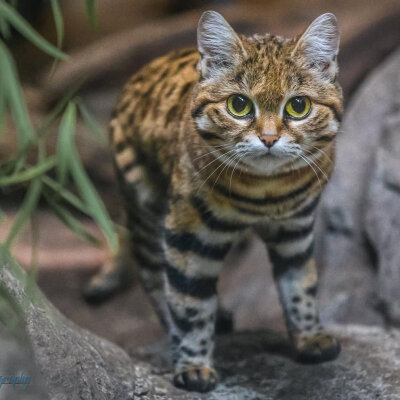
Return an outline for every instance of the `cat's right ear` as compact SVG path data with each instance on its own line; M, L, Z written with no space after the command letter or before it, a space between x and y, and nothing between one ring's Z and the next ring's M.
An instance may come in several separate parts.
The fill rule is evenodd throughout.
M245 55L245 51L239 37L225 19L218 13L214 11L207 11L202 14L198 24L197 35L198 50L200 54L200 70L202 77L207 78L217 75L225 70L235 67Z

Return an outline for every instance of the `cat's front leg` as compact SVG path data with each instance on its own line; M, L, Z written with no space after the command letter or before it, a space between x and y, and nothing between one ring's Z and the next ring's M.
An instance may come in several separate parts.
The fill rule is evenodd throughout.
M312 220L307 224L298 224L287 221L278 228L272 237L265 238L273 268L274 277L278 287L281 302L284 312L289 336L296 350L297 359L302 362L320 362L332 360L337 357L340 351L340 345L337 339L325 331L320 322L316 299L317 285L317 270L312 257L314 238L312 228Z
M216 232L202 224L193 209L186 219L185 212L181 211L179 216L169 214L166 219L165 240L165 293L169 312L168 317L169 332L172 340L173 360L175 370L174 383L177 387L200 392L205 392L213 389L217 385L218 377L213 365L214 335L217 310L217 282L224 258L231 246L233 240L230 234L225 232Z

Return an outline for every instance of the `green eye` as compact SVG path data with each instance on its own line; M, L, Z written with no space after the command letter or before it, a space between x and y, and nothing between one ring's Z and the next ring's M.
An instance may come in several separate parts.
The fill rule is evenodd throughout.
M288 116L293 119L302 119L308 116L309 113L311 109L311 102L309 98L304 96L298 96L290 99L285 106L285 111Z
M234 94L234 95L229 96L227 100L227 108L230 114L234 116L235 117L239 117L239 118L247 116L252 113L253 109L253 104L250 99L242 95L238 94Z

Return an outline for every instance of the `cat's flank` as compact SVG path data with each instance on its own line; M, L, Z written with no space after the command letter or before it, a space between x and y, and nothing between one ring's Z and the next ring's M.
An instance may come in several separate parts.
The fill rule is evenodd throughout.
M339 35L336 18L331 14L320 15L297 39L268 35L238 36L220 14L210 11L203 14L198 25L198 48L174 51L146 65L126 85L111 122L111 139L117 171L126 207L129 236L124 239L121 253L97 280L97 285L122 284L128 256L140 267L142 282L170 335L175 372L174 383L179 387L200 392L212 390L219 380L213 365L214 335L218 307L217 281L224 259L232 244L247 228L253 228L265 243L271 259L290 338L299 360L310 362L319 362L334 359L341 350L338 341L324 330L319 320L316 302L317 272L313 260L313 225L318 199L331 173L334 155L334 142L342 112L342 95L337 79L337 60Z

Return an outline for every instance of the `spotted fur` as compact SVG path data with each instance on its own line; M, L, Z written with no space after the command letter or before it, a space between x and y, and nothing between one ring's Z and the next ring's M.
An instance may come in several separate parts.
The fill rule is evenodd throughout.
M312 259L314 238L313 224L319 197L331 173L334 155L334 142L342 113L341 89L336 79L339 36L335 16L326 13L312 23L302 36L292 39L270 35L238 36L224 19L216 12L205 12L200 20L198 31L198 49L186 49L175 51L153 61L136 74L126 85L111 122L111 141L121 188L125 201L130 239L127 243L128 251L141 270L141 279L171 337L176 385L191 390L208 391L217 384L217 375L213 367L214 329L218 305L217 282L223 261L233 244L246 229L253 228L267 245L287 323L289 335L301 361L323 361L336 357L339 351L338 341L323 331L316 305L317 272ZM237 119L227 112L226 97L236 93L243 94L254 103L253 117ZM312 104L310 115L303 120L292 120L284 114L284 105L292 96L309 96ZM274 145L269 148L264 144L272 139ZM116 260L115 269L124 263Z

